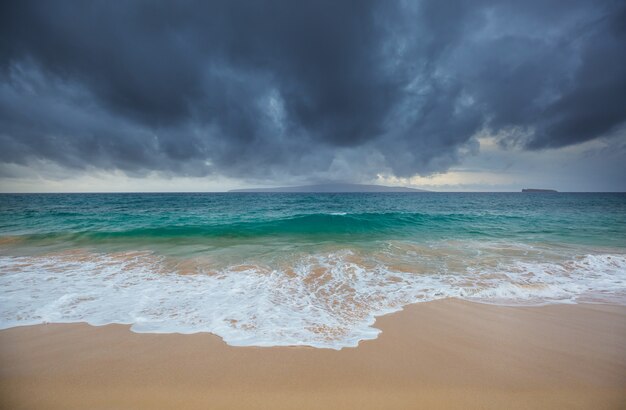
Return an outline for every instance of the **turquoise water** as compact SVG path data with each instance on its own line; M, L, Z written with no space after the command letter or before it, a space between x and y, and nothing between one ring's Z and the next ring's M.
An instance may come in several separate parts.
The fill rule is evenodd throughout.
M372 326L376 316L397 310L406 304L449 297L503 304L579 303L584 302L626 303L626 194L445 193L265 194L243 193L199 194L52 194L0 195L0 327L50 322L128 323L136 332L214 332L233 345L306 345L335 348L357 345L359 340L375 338L378 331Z
M56 194L0 195L0 236L17 236L34 245L45 245L51 237L56 245L76 246L80 245L95 246L120 242L154 243L179 240L184 243L216 244L257 239L288 241L362 241L396 239L400 238L420 242L445 239L511 240L525 242L565 243L626 247L626 194L548 194L492 193L276 194L237 194Z

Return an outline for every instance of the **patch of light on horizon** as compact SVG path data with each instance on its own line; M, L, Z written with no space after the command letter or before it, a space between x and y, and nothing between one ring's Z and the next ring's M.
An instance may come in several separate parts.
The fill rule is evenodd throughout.
M8 175L0 179L0 192L146 192L219 192L244 187L242 181L222 176L189 177L177 176L169 176L156 172L151 172L142 176L129 176L119 170L106 171L98 170L82 171L77 175L76 171L72 171L51 165L41 174L31 167L13 164L2 164L2 175Z

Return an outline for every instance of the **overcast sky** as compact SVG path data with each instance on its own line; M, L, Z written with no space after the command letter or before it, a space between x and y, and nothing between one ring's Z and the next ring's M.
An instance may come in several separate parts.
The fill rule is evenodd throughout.
M291 1L22 1L0 2L0 191L210 191L252 186L292 185L333 181L415 186L435 190L515 191L525 187L552 188L567 191L626 191L626 4L623 0L429 1Z

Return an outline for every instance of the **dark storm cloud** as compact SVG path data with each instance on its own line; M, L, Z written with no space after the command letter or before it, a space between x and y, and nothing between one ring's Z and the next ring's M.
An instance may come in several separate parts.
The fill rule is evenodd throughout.
M132 174L155 170L182 175L202 175L215 172L238 177L282 177L306 175L331 169L343 161L371 176L386 168L400 176L444 170L476 147L472 137L480 130L524 130L523 137L507 141L533 149L565 146L609 135L626 121L626 7L619 1L546 1L508 2L425 1L419 2L363 1L226 1L190 2L87 2L83 1L3 2L0 24L0 162L25 164L41 158L72 168L120 169Z

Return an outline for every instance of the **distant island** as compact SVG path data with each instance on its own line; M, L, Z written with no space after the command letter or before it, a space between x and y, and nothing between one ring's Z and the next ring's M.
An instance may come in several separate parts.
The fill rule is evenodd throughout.
M350 193L373 192L428 192L430 191L405 187L395 187L376 185L353 184L343 183L334 183L330 184L323 184L287 187L263 188L235 189L227 192L234 192L261 193L265 192L288 193L292 192L313 193Z
M554 193L558 192L557 190L549 189L540 189L528 188L526 189L522 189L522 192L537 193L537 192L542 193Z

